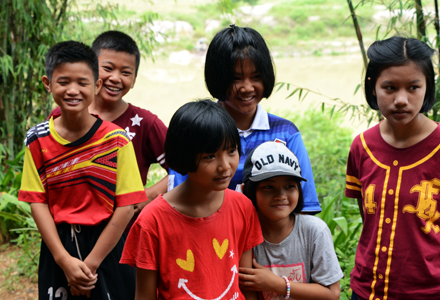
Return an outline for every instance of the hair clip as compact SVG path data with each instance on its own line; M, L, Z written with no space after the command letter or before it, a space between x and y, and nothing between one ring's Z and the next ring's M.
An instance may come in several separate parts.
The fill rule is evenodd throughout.
M371 77L368 77L367 80L370 81L371 79Z
M236 25L235 27L235 24L232 24L228 26L231 27L229 28L235 29Z

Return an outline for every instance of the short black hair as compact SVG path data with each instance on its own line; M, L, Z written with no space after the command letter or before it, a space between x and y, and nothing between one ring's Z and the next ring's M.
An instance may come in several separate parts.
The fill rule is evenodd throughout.
M257 211L259 210L258 205L257 207L256 193L258 186L261 181L256 181L256 182L249 180L248 180L244 183L243 190L243 194L251 200ZM291 213L291 215L295 213L299 213L302 211L304 203L302 185L301 187L301 182L299 179L295 178L298 187L298 191L299 193L297 206L295 208Z
M140 52L138 47L135 41L128 35L120 31L111 30L102 33L94 40L92 44L92 48L95 52L98 57L102 49L115 50L113 51L125 52L131 55L135 55L135 62L136 66L135 71L135 75L137 75L140 63Z
M81 62L85 63L89 66L92 71L94 76L95 82L99 79L99 65L98 61L97 56L93 50L88 46L80 42L74 41L65 41L56 44L49 49L45 57L46 59L46 75L51 82L53 72L56 67L61 64L66 63L74 63Z
M232 25L218 32L213 39L208 47L205 64L205 83L211 95L221 101L225 101L233 84L235 76L235 65L237 61L242 61L249 58L254 64L262 79L264 86L264 92L263 97L268 98L271 94L273 90L275 82L275 74L273 62L268 48L263 38L258 32L251 28Z
M365 85L364 88L366 100L371 108L375 110L379 110L377 102L377 97L372 94L375 89L377 79L383 70L389 67L396 66L401 66L413 62L420 67L426 78L426 92L423 104L420 111L421 113L428 112L433 106L435 102L435 75L431 58L435 51L427 45L419 40L414 38L408 38L396 36L383 40L374 42L369 48L367 53L369 60L364 81Z
M166 137L165 146L165 158L169 167L183 175L189 172L196 172L198 165L196 158L197 154L204 153L213 153L217 151L223 146L225 150L231 147L236 147L238 152L241 153L241 147L239 134L233 119L220 104L208 99L186 103L175 112L170 122Z

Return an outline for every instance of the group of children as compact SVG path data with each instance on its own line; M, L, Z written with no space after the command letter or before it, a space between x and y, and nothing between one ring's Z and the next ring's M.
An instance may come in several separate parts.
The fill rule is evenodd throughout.
M42 237L39 273L39 299L268 299L339 299L339 281L343 276L334 249L330 231L323 221L311 215L320 211L309 158L299 131L293 123L266 112L258 102L270 96L275 83L273 62L264 39L255 30L232 25L218 32L208 47L205 68L206 87L217 102L207 99L187 103L176 111L167 128L153 113L124 102L123 97L135 84L140 58L136 43L125 33L114 31L105 32L96 38L91 48L79 42L62 42L52 47L46 55L46 73L42 81L58 105L48 120L33 127L27 132L24 172L18 199L31 203L32 213ZM440 141L438 125L423 115L434 103L434 73L431 60L433 50L418 40L394 37L374 44L369 49L370 62L365 76L365 91L369 105L383 114L385 120L354 139L348 160L346 196L358 199L364 224L351 280L354 299L429 299L440 293L440 258L435 248L439 243L435 194L439 192L440 181L434 173ZM150 189L144 189L150 163L160 163L170 174Z

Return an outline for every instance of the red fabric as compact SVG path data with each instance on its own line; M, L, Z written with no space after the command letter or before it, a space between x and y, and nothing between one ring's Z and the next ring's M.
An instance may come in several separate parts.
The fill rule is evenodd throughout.
M351 287L362 299L437 299L440 294L440 233L439 208L437 204L440 199L440 175L439 171L440 159L440 130L439 126L430 136L417 144L407 148L395 148L385 142L380 134L379 124L356 137L351 147L347 168L346 196L352 198L362 198L365 219L362 234L357 248L355 266L351 274Z
M150 165L156 163L160 163L163 168L168 171L168 167L165 162L164 155L164 146L167 130L167 128L161 120L154 114L149 111L133 105L129 103L126 111L120 116L111 122L126 130L133 144L140 173L143 184L145 185L147 181L147 176ZM133 123L132 118L135 118L136 115L143 120L140 121L140 126ZM55 114L60 114L62 110L58 107L51 112L49 117Z
M121 194L116 189L117 160L112 156L130 143L124 131L114 124L104 121L95 132L89 131L86 138L81 138L82 142L78 146L61 145L49 131L49 120L34 127L28 132L26 144L29 148L39 176L33 180L41 180L46 193L42 193L29 190L22 186L19 192L19 201L47 203L56 224L64 223L92 226L110 218L116 206L125 206L148 200L139 179L139 189L131 193ZM23 174L23 176L30 176L30 174Z
M160 196L150 203L148 210L143 210L129 233L121 260L122 263L145 269L158 270L159 274L158 287L158 299L190 299L192 294L203 299L213 299L223 295L222 299L245 299L239 289L237 270L242 253L261 243L263 239L260 226L256 212L250 200L240 193L226 189L223 203L220 209L211 216L204 218L192 218L182 214L172 207Z

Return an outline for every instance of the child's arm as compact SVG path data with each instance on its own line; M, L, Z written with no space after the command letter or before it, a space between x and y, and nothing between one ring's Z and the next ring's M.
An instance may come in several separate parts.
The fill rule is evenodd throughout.
M97 275L93 275L91 271L85 263L78 259L72 256L67 252L62 244L58 234L54 220L50 212L48 205L44 203L31 203L31 211L40 233L45 243L53 256L55 261L63 270L69 284L73 288L75 295L81 294L85 294L96 286L94 286L97 280Z
M245 268L252 268L252 249L249 250L243 253L240 259L239 266L240 269ZM242 288L242 292L245 297L246 300L253 299L258 300L258 295L255 291L254 293L255 290L247 290L249 289L243 290Z
M244 268L240 267L239 271L240 285L246 289L254 291L271 291L283 296L285 296L287 292L287 286L285 281L283 278L276 275L271 271L260 265L254 259L253 262L255 268ZM339 281L326 287L316 283L304 283L290 282L291 289L290 290L290 298L300 300L337 300L340 296L340 288Z
M135 300L157 300L157 271L153 270L149 270L138 268L136 268L136 287Z
M134 211L133 205L128 205L126 206L122 206L115 209L113 214L108 223L100 235L95 245L89 255L85 259L84 261L90 269L93 274L95 274L98 268L106 256L108 255L118 242L124 231L128 223L131 219L133 217Z
M135 213L139 213L143 208L151 202L158 196L167 192L168 176L168 175L154 185L145 189L145 191L147 195L148 200L137 204L135 206Z

